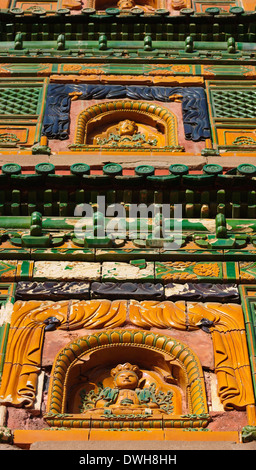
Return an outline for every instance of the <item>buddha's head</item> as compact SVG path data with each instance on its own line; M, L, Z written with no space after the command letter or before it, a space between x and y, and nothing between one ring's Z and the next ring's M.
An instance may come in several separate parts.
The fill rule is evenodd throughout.
M142 374L138 366L134 365L132 365L129 363L124 363L126 364L121 364L117 365L114 369L111 370L111 374L114 380L114 382L115 386L119 389L128 389L133 390L138 386L139 378L140 380Z
M117 3L117 7L122 10L129 9L133 8L136 5L134 0L119 0Z
M137 126L135 122L130 120L125 120L120 122L119 121L118 128L120 136L126 135L130 135L130 136L134 135L137 131Z

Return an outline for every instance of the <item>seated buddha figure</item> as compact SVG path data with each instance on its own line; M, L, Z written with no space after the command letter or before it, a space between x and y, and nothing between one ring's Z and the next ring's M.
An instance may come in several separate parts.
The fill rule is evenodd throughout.
M119 0L117 3L117 7L122 10L134 8L135 6L135 1L133 0Z
M128 120L121 121L119 122L118 127L119 135L122 136L131 136L137 133L138 128L135 122L127 119Z
M117 4L117 8L118 8L121 10L129 10L133 8L137 7L145 11L145 12L149 12L154 11L154 8L151 6L143 3L142 5L140 4L136 4L135 0L118 0Z
M121 121L116 125L111 127L104 133L100 135L94 137L94 144L103 146L112 147L125 147L129 148L132 147L136 148L147 147L153 147L157 145L158 140L156 135L146 134L139 131L137 123L126 118L126 120Z
M159 408L154 394L150 388L142 389L138 388L140 378L142 377L142 373L137 365L133 365L129 363L120 364L111 370L111 375L113 378L114 388L108 387L104 388L101 392L96 403L96 408L108 407L113 408L128 407L132 409L143 407L146 408Z

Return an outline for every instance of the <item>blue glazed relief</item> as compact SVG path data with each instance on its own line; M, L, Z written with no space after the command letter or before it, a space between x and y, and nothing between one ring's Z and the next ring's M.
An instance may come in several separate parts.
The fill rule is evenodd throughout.
M58 139L63 140L68 139L69 135L70 116L71 98L70 93L74 92L83 93L77 97L79 100L106 99L113 99L128 98L132 100L138 100L168 102L172 101L172 95L178 94L182 95L182 109L184 130L186 139L194 141L201 141L211 137L206 98L204 89L199 87L151 87L111 85L112 86L99 85L49 84L43 127L43 134L50 139Z

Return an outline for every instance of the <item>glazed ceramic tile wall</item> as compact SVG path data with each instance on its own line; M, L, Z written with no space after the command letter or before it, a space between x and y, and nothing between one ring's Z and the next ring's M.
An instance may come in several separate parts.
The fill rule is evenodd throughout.
M254 4L250 1L161 1L136 4L133 0L114 2L64 0L38 3L4 0L0 12L0 162L0 405L8 412L1 415L1 439L26 449L37 441L134 439L161 440L219 440L238 443L253 440L256 434L255 387L256 184L255 65L256 36ZM168 209L168 217L155 217L154 209Z

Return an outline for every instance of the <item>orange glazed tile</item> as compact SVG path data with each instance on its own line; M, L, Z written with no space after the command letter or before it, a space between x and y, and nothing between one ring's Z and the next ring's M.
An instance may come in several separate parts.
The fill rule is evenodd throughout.
M89 438L89 430L83 429L74 429L63 430L52 430L48 429L40 430L14 430L13 444L17 446L25 448L29 448L32 443L40 441L76 441L80 440L87 441Z
M240 441L239 437L239 433L235 431L194 431L187 431L180 429L165 429L165 441L206 441L211 442L222 441L239 443Z
M141 441L150 440L155 441L164 440L164 431L160 429L150 430L134 431L130 430L122 431L117 430L97 429L91 429L90 433L89 440L106 441L131 441L129 440Z

